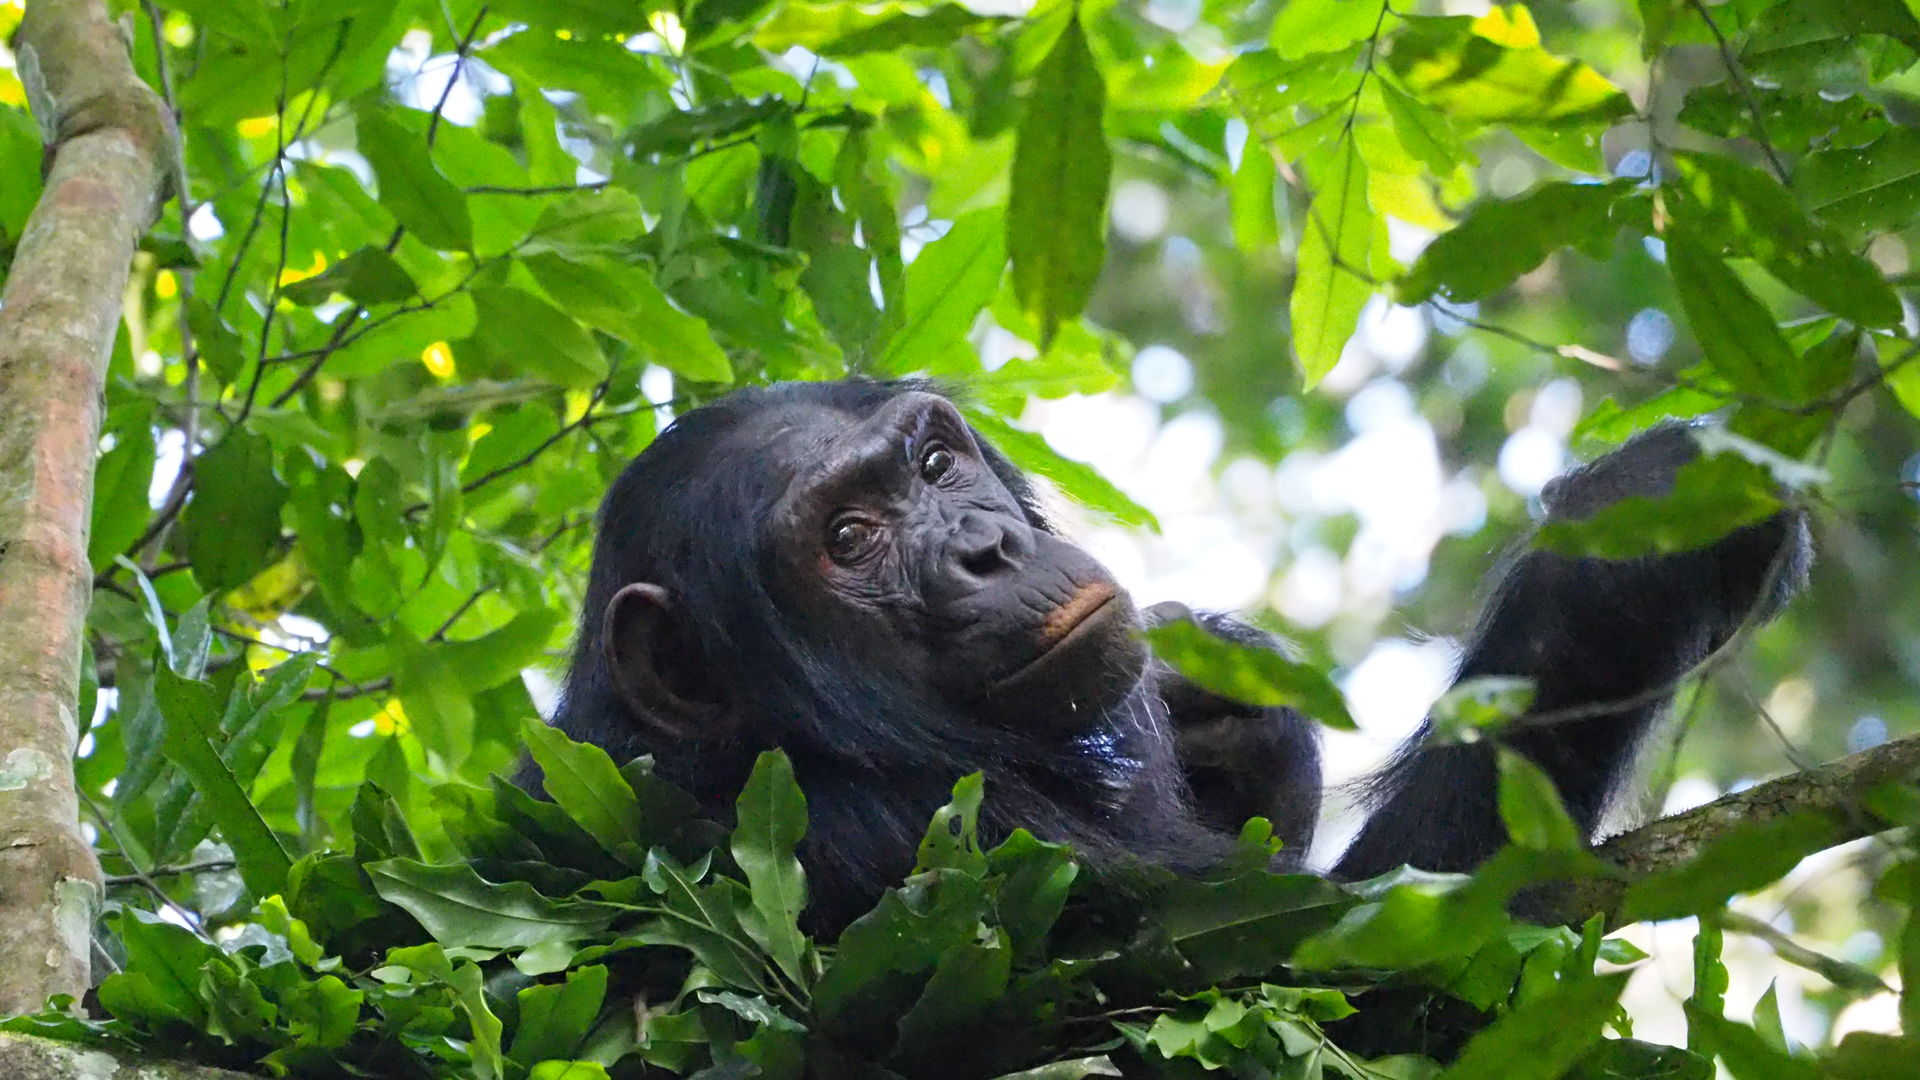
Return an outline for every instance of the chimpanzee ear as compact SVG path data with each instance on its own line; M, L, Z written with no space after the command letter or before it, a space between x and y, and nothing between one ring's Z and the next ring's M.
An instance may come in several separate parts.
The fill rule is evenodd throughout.
M650 583L631 583L622 588L607 605L603 617L603 646L613 688L635 717L666 737L683 738L714 734L719 726L728 722L728 711L703 686L706 675L691 644L680 613L666 589Z

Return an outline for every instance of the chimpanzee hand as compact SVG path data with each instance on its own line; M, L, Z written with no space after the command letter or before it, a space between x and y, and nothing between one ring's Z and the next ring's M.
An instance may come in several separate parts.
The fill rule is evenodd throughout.
M1178 756L1199 813L1205 822L1225 831L1237 830L1250 816L1267 817L1291 857L1303 856L1316 829L1319 807L1320 769L1317 727L1291 709L1248 705L1201 687L1156 657L1150 664L1147 677L1167 709L1176 740ZM1152 605L1141 614L1148 628L1188 618L1216 636L1241 645L1285 652L1280 642L1271 635L1221 614L1193 612L1187 605L1172 601Z
M1811 559L1811 545L1804 514L1797 510L1785 510L1767 520L1735 530L1705 549L1642 560L1650 572L1669 575L1684 574L1687 594L1704 597L1717 618L1710 642L1715 647L1747 619L1763 622L1772 617L1805 582ZM1701 456L1693 426L1666 422L1637 435L1616 450L1549 483L1541 495L1550 520L1579 520L1628 497L1660 498L1671 490L1679 470Z

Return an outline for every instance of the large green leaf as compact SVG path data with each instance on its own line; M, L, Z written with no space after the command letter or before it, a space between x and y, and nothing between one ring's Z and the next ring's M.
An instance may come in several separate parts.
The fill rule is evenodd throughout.
M755 43L776 53L798 46L826 56L847 56L873 52L888 52L916 46L945 47L975 31L1001 21L998 17L983 15L951 2L931 5L892 3L868 5L796 3L781 4L773 15L753 33Z
M1451 116L1473 122L1563 126L1607 123L1634 113L1634 106L1624 93L1584 62L1553 56L1537 46L1509 47L1476 33L1474 19L1466 17L1409 17L1404 18L1405 28L1394 36L1387 62L1405 86L1417 96Z
M158 453L151 428L152 410L144 405L110 415L104 434L113 440L113 447L102 455L96 468L94 494L88 541L88 559L96 574L106 570L145 530L153 515L148 496Z
M1783 282L1841 316L1867 326L1884 327L1899 323L1902 314L1899 300L1874 263L1850 250L1843 236L1808 221L1786 189L1765 172L1716 154L1676 153L1677 211L1688 223L1691 235L1712 239L1720 248L1754 258Z
M489 883L466 865L431 865L410 859L388 859L365 866L379 895L414 915L439 944L450 947L519 948L550 942L583 940L604 931L621 912L617 906L582 900L552 900L522 882Z
M574 1057L589 1036L605 999L608 981L608 968L596 965L568 971L564 983L529 986L517 994L519 1016L507 1057L523 1066L549 1060Z
M1536 545L1568 556L1628 559L1651 554L1694 551L1717 541L1735 529L1762 521L1782 509L1772 479L1764 469L1733 454L1720 454L1691 462L1678 470L1671 490L1659 496L1634 495L1618 500L1578 520L1554 520L1543 526L1535 538Z
M901 323L876 368L879 373L901 374L917 369L965 337L977 316L996 292L1006 259L1003 215L997 210L977 210L956 220L947 234L923 249L905 271L905 300Z
M1463 222L1430 243L1396 285L1401 300L1412 303L1440 294L1454 301L1474 301L1490 296L1541 264L1557 249L1573 246L1601 259L1609 252L1616 228L1611 216L1616 202L1630 187L1629 183L1579 184L1554 182L1543 185L1513 200L1490 200L1475 205Z
M999 417L975 410L969 413L969 422L1021 469L1042 476L1056 484L1066 495L1124 524L1158 529L1158 523L1151 513L1103 477L1091 466L1061 456L1052 450L1041 436L1015 427Z
M1920 216L1920 131L1898 127L1865 147L1827 149L1807 156L1796 178L1796 189L1814 215L1841 228L1863 232L1905 228Z
M1667 260L1689 327L1712 369L1738 390L1781 401L1790 401L1800 381L1796 372L1799 360L1777 327L1772 313L1751 293L1734 270L1708 248L1705 239L1676 225L1666 233Z
M195 580L211 592L222 592L241 585L266 566L281 541L280 512L288 491L274 472L272 447L267 440L242 430L232 432L195 461L194 494L183 515L182 529Z
M1540 996L1519 1005L1472 1039L1440 1080L1556 1080L1584 1054L1604 1024L1616 1013L1618 999L1630 974L1619 974L1566 980Z
M806 829L806 801L794 777L792 766L784 752L762 752L746 785L736 801L736 823L729 848L747 880L752 900L752 910L740 913L745 931L764 949L795 984L803 987L811 981L803 960L806 945L797 923L807 899L805 875L794 853Z
M1298 59L1312 54L1332 52L1371 37L1385 21L1385 6L1366 0L1293 0L1280 8L1269 30L1268 39L1275 52L1283 58Z
M212 684L178 676L162 664L154 671L154 693L164 719L162 751L189 778L233 852L243 881L257 899L283 892L292 861L221 755L229 736L221 727L223 709Z
M1385 225L1368 203L1366 168L1352 139L1343 140L1327 153L1317 156L1310 172L1316 191L1303 220L1290 309L1294 348L1307 387L1313 386L1335 366L1374 288L1375 267L1384 259L1386 246Z
M472 247L473 227L465 196L435 165L424 142L376 108L357 113L357 148L375 172L380 202L402 225L427 244L440 249L468 250Z
M1290 706L1332 727L1351 731L1355 726L1341 693L1323 671L1311 665L1294 661L1276 650L1233 643L1212 634L1191 620L1180 619L1150 629L1146 634L1155 654L1202 688L1251 706Z
M537 718L530 718L521 726L525 744L541 770L546 791L572 818L609 848L618 851L631 845L636 856L642 854L649 840L643 827L637 798L606 751L597 745L575 741Z
M476 354L485 364L507 375L530 372L563 386L581 389L606 378L609 364L594 339L566 313L526 290L507 287L490 287L473 290L477 321L473 336L461 343L461 355Z
M1071 20L1035 73L1017 135L1006 224L1013 287L1020 301L1039 326L1042 350L1051 344L1059 324L1078 315L1085 306L1104 262L1108 187L1113 162L1104 137L1105 86L1078 18Z

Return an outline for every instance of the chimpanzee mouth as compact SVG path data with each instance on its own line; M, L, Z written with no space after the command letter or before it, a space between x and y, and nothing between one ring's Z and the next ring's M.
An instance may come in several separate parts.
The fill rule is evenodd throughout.
M1074 644L1094 633L1107 612L1119 610L1111 603L1120 593L1111 582L1097 581L1083 586L1045 618L1040 627L1041 651L1025 664L989 687L989 694L997 694L1040 673L1050 659L1059 654L1073 651Z

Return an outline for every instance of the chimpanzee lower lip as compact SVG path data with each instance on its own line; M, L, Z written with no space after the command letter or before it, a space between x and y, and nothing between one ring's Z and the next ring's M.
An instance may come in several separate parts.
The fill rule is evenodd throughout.
M1010 674L994 682L989 689L989 693L997 693L1020 682L1081 634L1101 612L1107 610L1118 593L1118 588L1108 582L1094 582L1083 587L1047 617L1042 626L1043 647L1039 654Z

